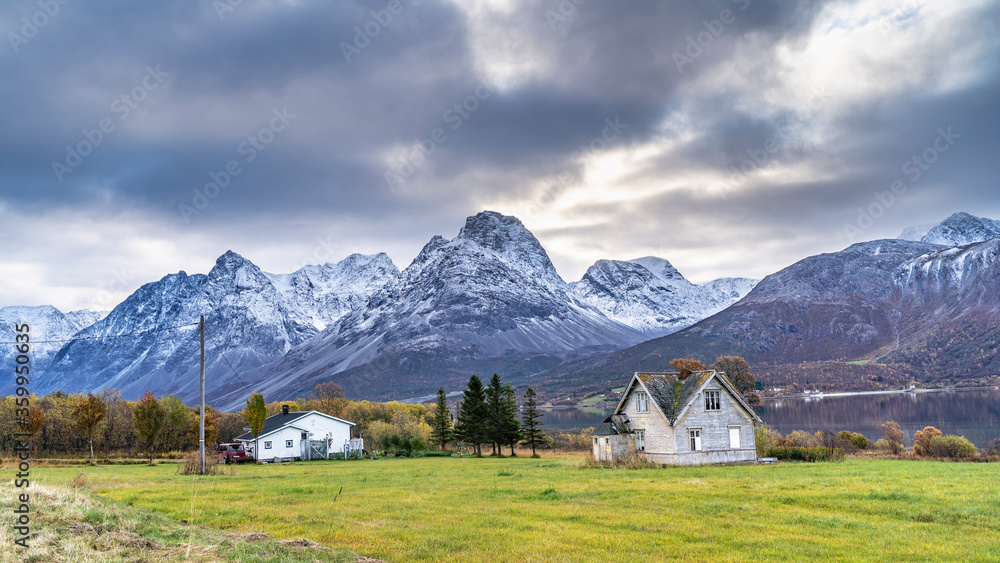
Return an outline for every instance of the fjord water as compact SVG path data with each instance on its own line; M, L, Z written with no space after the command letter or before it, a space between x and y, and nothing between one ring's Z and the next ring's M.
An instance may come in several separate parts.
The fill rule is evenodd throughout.
M839 395L830 395L819 398L795 398L765 399L756 410L765 423L784 434L798 429L813 433L819 430L860 432L873 441L882 437L881 425L888 420L895 420L905 433L909 443L914 432L932 425L945 433L964 436L978 446L1000 436L1000 389L973 389L907 393ZM592 407L552 408L541 409L544 414L543 421L548 428L578 428L595 427L610 413L615 405L610 405L606 408Z

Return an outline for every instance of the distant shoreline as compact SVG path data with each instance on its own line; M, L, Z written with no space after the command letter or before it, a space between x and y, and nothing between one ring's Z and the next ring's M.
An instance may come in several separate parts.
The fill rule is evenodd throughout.
M853 396L872 395L907 394L911 393L918 394L951 391L967 391L990 390L995 388L990 386L983 387L955 387L911 390L906 389L840 392L834 392L818 394L801 394L760 397L762 401L771 400L798 399L804 399Z

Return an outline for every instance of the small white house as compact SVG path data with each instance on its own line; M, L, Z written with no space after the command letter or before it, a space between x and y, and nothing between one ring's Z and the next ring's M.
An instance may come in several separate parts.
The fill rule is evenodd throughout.
M754 462L756 458L754 428L761 420L723 373L708 370L692 373L685 377L676 372L636 372L630 381L616 409L594 433L593 454L597 460L607 461L636 452L656 463L683 465L744 462Z
M306 460L322 458L327 459L334 454L344 452L346 447L352 451L364 449L360 439L351 440L351 428L356 424L316 411L289 412L286 404L280 413L267 418L260 434L256 440L250 432L238 436L235 440L244 444L248 454L261 461L290 461L296 458ZM260 455L257 455L256 447L260 448Z

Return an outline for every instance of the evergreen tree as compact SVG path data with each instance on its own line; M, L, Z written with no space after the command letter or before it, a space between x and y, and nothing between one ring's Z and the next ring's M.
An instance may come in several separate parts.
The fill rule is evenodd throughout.
M442 387L437 393L437 404L433 419L431 438L432 443L437 444L442 450L452 439L453 432L451 421L451 414L448 408L446 395Z
M492 456L501 455L500 446L505 443L506 421L506 410L504 389L498 374L494 373L485 391L487 412L486 425L487 440L492 446Z
M544 437L539 428L542 424L538 419L543 415L537 411L536 393L529 387L525 393L524 411L522 415L523 419L523 437L525 446L531 447L532 451L532 457L537 457L536 448L544 442Z
M477 455L481 455L481 444L486 441L486 424L488 415L484 389L481 379L474 374L470 378L466 389L463 393L463 401L460 405L456 427L456 435L459 439L472 445Z
M503 390L503 418L502 443L509 446L511 450L511 455L515 457L514 447L520 440L522 436L522 432L518 418L519 411L516 399L516 394L513 388L510 384L505 384Z

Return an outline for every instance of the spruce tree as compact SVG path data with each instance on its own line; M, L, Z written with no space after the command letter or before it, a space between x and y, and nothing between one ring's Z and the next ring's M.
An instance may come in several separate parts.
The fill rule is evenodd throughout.
M477 455L481 455L481 445L486 439L486 424L488 416L484 390L482 382L474 373L470 378L466 389L463 393L463 401L460 405L456 427L456 434L459 439L472 445Z
M532 457L538 457L535 448L543 443L544 437L539 428L542 424L539 419L543 415L537 411L536 394L530 387L525 393L524 410L522 415L523 421L523 444L532 448Z
M505 442L505 431L506 413L504 389L498 374L494 373L485 391L487 412L486 425L487 438L492 447L492 455L502 455L500 448Z
M518 416L519 411L516 399L516 393L510 384L505 384L503 390L503 424L502 443L510 447L512 456L516 455L514 449L515 445L521 440L522 433Z
M432 443L437 444L441 450L452 440L453 431L451 421L451 415L447 405L447 397L442 387L437 393L437 404L432 426L431 437Z

